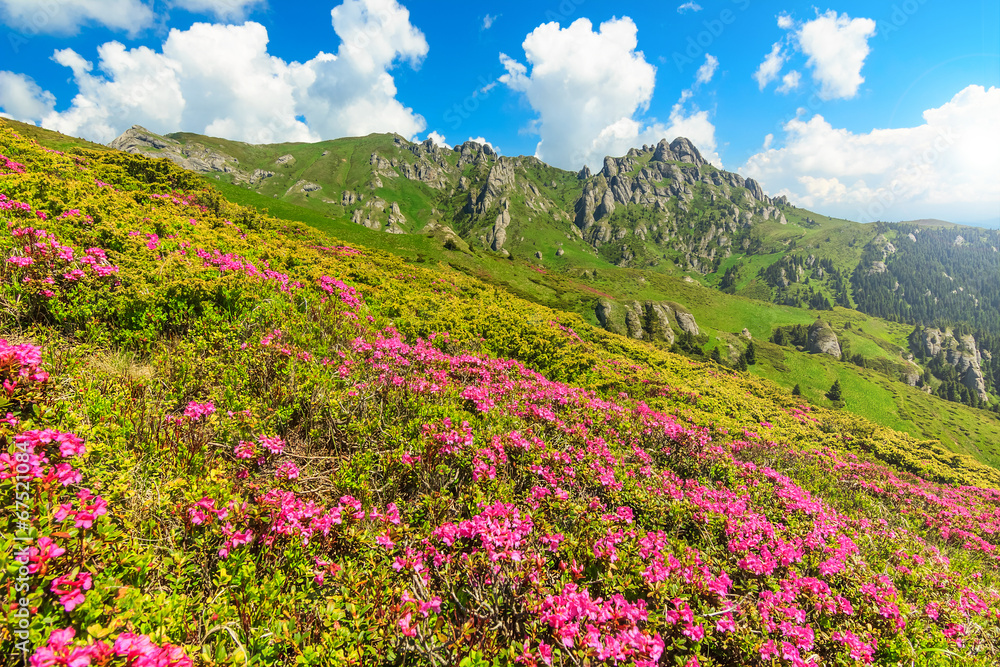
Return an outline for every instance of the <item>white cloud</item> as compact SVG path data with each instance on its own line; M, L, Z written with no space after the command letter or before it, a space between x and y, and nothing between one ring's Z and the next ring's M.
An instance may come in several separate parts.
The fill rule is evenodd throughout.
M489 30L499 17L498 15L494 15L486 14L482 21L482 30Z
M870 51L868 40L875 35L876 25L874 20L866 18L851 19L847 14L838 15L836 11L830 10L823 14L818 13L815 19L798 24L787 14L778 15L777 22L779 27L789 32L788 39L794 49L807 56L806 66L810 68L813 81L820 86L817 95L824 100L853 98L864 80L860 72ZM776 42L753 76L761 90L779 77L782 68L789 57L781 42ZM776 92L785 93L798 87L801 79L801 74L795 70L784 76Z
M854 97L864 79L859 73L870 51L868 39L875 35L876 25L874 20L866 18L850 19L846 13L838 16L836 11L831 10L803 24L797 33L797 41L803 53L809 57L807 65L812 68L813 79L820 85L819 96L825 100L840 98L847 99Z
M782 77L782 83L776 90L781 93L787 93L798 88L801 80L801 74L796 70L791 70Z
M388 70L400 59L417 67L429 50L423 34L409 22L409 11L394 0L348 0L332 11L333 26L342 43L335 57L322 53L304 66L310 73L311 83L299 92L299 113L304 114L312 128L324 137L367 134L374 132L394 131L408 137L422 132L426 126L424 119L396 99L397 88Z
M777 42L772 45L772 49L759 66L752 77L757 81L760 90L763 90L769 83L777 78L784 64L786 57L783 51L781 42Z
M710 54L706 54L705 62L700 66L696 74L696 84L705 84L711 81L717 69L719 63L718 59Z
M595 33L589 19L580 18L564 29L556 23L541 24L524 39L523 46L530 68L502 53L500 59L507 72L499 80L513 90L523 93L538 117L530 128L540 136L535 155L555 166L576 170L583 164L599 168L605 155L622 155L632 146L655 142L664 137L672 139L684 132L711 159L716 160L714 130L704 110L687 114L679 103L672 111L669 124L639 121L634 117L647 110L653 94L656 70L637 49L637 27L629 17L603 22Z
M400 59L417 66L429 49L423 35L409 23L409 12L394 0L348 0L331 11L332 25L341 42L336 55L322 52L306 63L287 62L268 53L268 31L260 24L229 25L198 23L186 31L171 30L160 52L144 47L126 50L121 43L109 42L98 47L98 74L94 74L94 65L70 48L55 52L54 60L71 69L79 91L68 110L47 113L40 121L43 126L106 143L136 122L159 132L185 130L251 142L306 141L392 130L410 138L425 129L424 119L396 99L396 87L389 70ZM51 105L51 96L37 88L31 90L36 105ZM6 99L0 98L4 111L17 115ZM30 108L19 100L18 109Z
M783 147L773 148L770 141L739 170L743 175L755 177L770 194L785 194L797 205L860 221L913 219L929 217L965 221L996 219L1000 208L1000 130L995 120L1000 117L1000 89L971 85L959 92L949 102L923 113L924 123L913 128L875 129L863 135L833 127L820 115L792 119L784 127Z
M254 7L265 4L267 0L169 0L169 6L176 7L195 13L214 15L218 20L242 20Z
M30 78L23 75L7 71L0 71L0 108L3 108L8 116L28 122L36 123L43 117L52 111L55 105L55 98L51 93L44 91Z
M689 1L682 4L677 8L678 13L684 13L687 11L697 12L702 10L702 6L694 2Z
M155 16L151 7L138 0L63 0L44 2L36 0L0 0L0 16L7 25L27 35L42 34L68 35L77 33L83 25L96 24L112 29L134 34L152 25Z
M432 131L427 135L427 139L431 139L436 146L450 150L453 147L446 142L446 137L440 134L436 131Z

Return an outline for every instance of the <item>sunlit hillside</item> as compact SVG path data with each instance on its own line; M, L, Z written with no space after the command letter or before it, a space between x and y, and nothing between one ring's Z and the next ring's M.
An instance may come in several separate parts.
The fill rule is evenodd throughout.
M574 313L549 308L441 263L416 263L230 202L191 173L149 158L75 148L60 153L0 126L0 413L0 483L7 620L0 630L6 664L14 665L28 646L32 665L713 665L996 664L1000 657L1000 471L979 461L846 412L818 407L763 378L607 332Z

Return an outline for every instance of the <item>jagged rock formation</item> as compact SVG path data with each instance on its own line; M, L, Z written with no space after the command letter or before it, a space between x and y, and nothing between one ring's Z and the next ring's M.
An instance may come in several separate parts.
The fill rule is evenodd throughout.
M607 299L600 299L595 306L595 314L602 327L612 332L642 340L658 340L673 344L675 337L675 331L695 335L701 333L693 315L682 306L674 302L634 301L620 304Z
M981 365L983 358L975 339L971 334L962 335L956 338L951 329L943 330L932 327L925 327L919 341L928 357L942 355L945 362L955 368L963 384L983 401L989 400Z
M408 222L396 202L389 203L377 196L366 200L361 207L354 209L351 219L353 223L359 224L375 231L383 231L394 234L402 234L407 233L403 227Z
M250 181L255 175L258 182L268 176L262 175L268 173L257 170L251 174L241 171L237 159L206 147L200 143L184 144L172 139L160 136L138 125L134 125L109 144L111 148L134 154L140 154L158 158L166 158L183 168L200 173L218 172L223 173L238 173L243 180Z
M682 137L668 144L664 139L655 146L632 150L623 158L606 157L601 171L595 177L584 171L577 175L584 183L584 188L574 207L574 221L585 239L597 249L606 244L624 242L631 235L643 242L652 242L685 254L686 268L706 272L711 271L716 258L731 255L734 239L757 220L775 220L782 224L788 224L784 214L753 179L745 180L737 174L721 171L708 164L691 142ZM683 228L691 225L683 220L699 193L707 197L718 214L713 216L709 227L694 236ZM621 207L639 206L654 213L650 223L641 223L630 229L615 222L615 214ZM637 254L633 251L630 257L623 247L618 265L629 266Z
M818 318L810 327L808 333L808 344L807 348L810 353L817 354L825 354L841 359L842 351L837 336L830 325Z
M111 144L116 148L168 158L194 171L231 173L231 181L278 198L294 199L321 192L320 202L334 208L327 214L340 215L376 230L412 233L440 216L426 213L444 200L456 214L448 223L464 240L506 255L535 224L554 225L570 238L583 240L607 260L620 267L644 267L674 257L684 269L708 273L733 252L747 249L752 224L768 220L786 221L779 207L787 205L786 199L769 200L757 182L712 167L689 140L682 137L631 150L623 157L607 157L596 174L584 166L570 183L561 172L532 157L501 157L488 145L468 141L449 150L428 140L415 144L398 135L383 135L364 156L368 163L360 166L351 152L323 150L323 163L352 161L350 168L331 172L328 166L315 171L304 153L288 152L288 146L272 146L253 165L241 166L238 160L208 146L213 140L185 134L162 137L137 126ZM416 220L391 211L389 190L397 189L401 180L416 182L437 193L423 195L429 206L415 206Z

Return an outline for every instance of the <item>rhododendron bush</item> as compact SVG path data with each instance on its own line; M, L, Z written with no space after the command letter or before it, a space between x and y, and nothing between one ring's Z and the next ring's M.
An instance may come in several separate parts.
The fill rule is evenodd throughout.
M307 229L256 216L204 192L172 191L184 178L138 157L50 154L0 128L0 148L9 170L0 175L0 324L0 490L6 624L0 631L8 664L55 665L334 664L697 665L995 664L1000 658L1000 595L997 578L1000 508L998 472L870 424L803 405L767 384L700 365L590 328L577 318L518 301L462 276L413 268L394 258L336 244Z

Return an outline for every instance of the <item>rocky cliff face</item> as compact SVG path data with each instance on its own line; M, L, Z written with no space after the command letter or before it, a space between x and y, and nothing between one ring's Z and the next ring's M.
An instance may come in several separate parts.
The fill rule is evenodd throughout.
M927 356L932 357L942 354L946 363L952 365L956 370L964 385L984 402L989 399L981 366L982 355L978 348L977 342L972 335L964 335L956 338L951 330L943 330L932 327L928 327L923 330L920 341Z
M822 320L817 320L809 327L808 338L808 352L815 354L826 354L841 359L842 351L837 337L831 326Z
M536 224L554 225L563 233L586 241L596 252L618 266L648 266L679 254L682 268L708 274L726 257L749 243L749 230L755 222L767 220L786 221L780 207L788 204L784 199L769 199L755 181L712 167L689 140L682 137L631 150L623 157L608 157L595 175L585 167L568 183L560 172L531 157L500 157L490 146L469 141L448 150L429 140L415 144L399 136L384 136L370 143L365 165L331 169L325 162L344 158L350 152L326 151L318 158L308 151L293 151L285 146L270 146L254 164L241 164L237 158L224 154L210 139L184 135L163 137L136 125L112 143L113 148L165 158L200 173L231 174L232 181L273 197L301 202L306 196L331 207L329 215L342 216L367 227L395 233L414 233L430 223L450 225L466 241L507 255ZM385 191L398 189L404 180L419 183L437 194L423 190L424 206L394 212L392 199ZM438 208L456 211L453 219L442 219ZM406 207L401 198L394 204Z
M134 125L111 143L110 147L124 152L146 155L150 157L169 159L183 168L200 173L222 172L235 174L239 180L248 181L256 177L258 181L268 177L262 172L246 172L240 168L239 162L236 158L208 148L198 143L183 145L178 141L157 135L139 125Z
M602 298L595 306L595 314L602 327L609 331L641 340L658 340L672 344L675 339L675 331L695 335L701 333L693 315L679 304L672 302L637 301L618 303Z
M685 253L687 268L706 271L719 254L727 257L735 237L757 220L775 220L782 224L788 224L784 214L753 179L744 179L737 174L718 170L707 163L691 142L681 137L668 144L665 139L655 146L632 150L623 158L606 157L601 172L592 176L588 170L581 171L578 178L584 181L583 191L574 206L574 221L586 240L596 248L635 237L642 242L651 241ZM683 219L691 208L700 184L707 187L713 211L710 227L695 235L685 234L684 227L691 227ZM613 217L619 208L637 205L654 213L651 224L639 224L630 229L625 225L615 224ZM618 265L628 266L630 258L626 256Z

